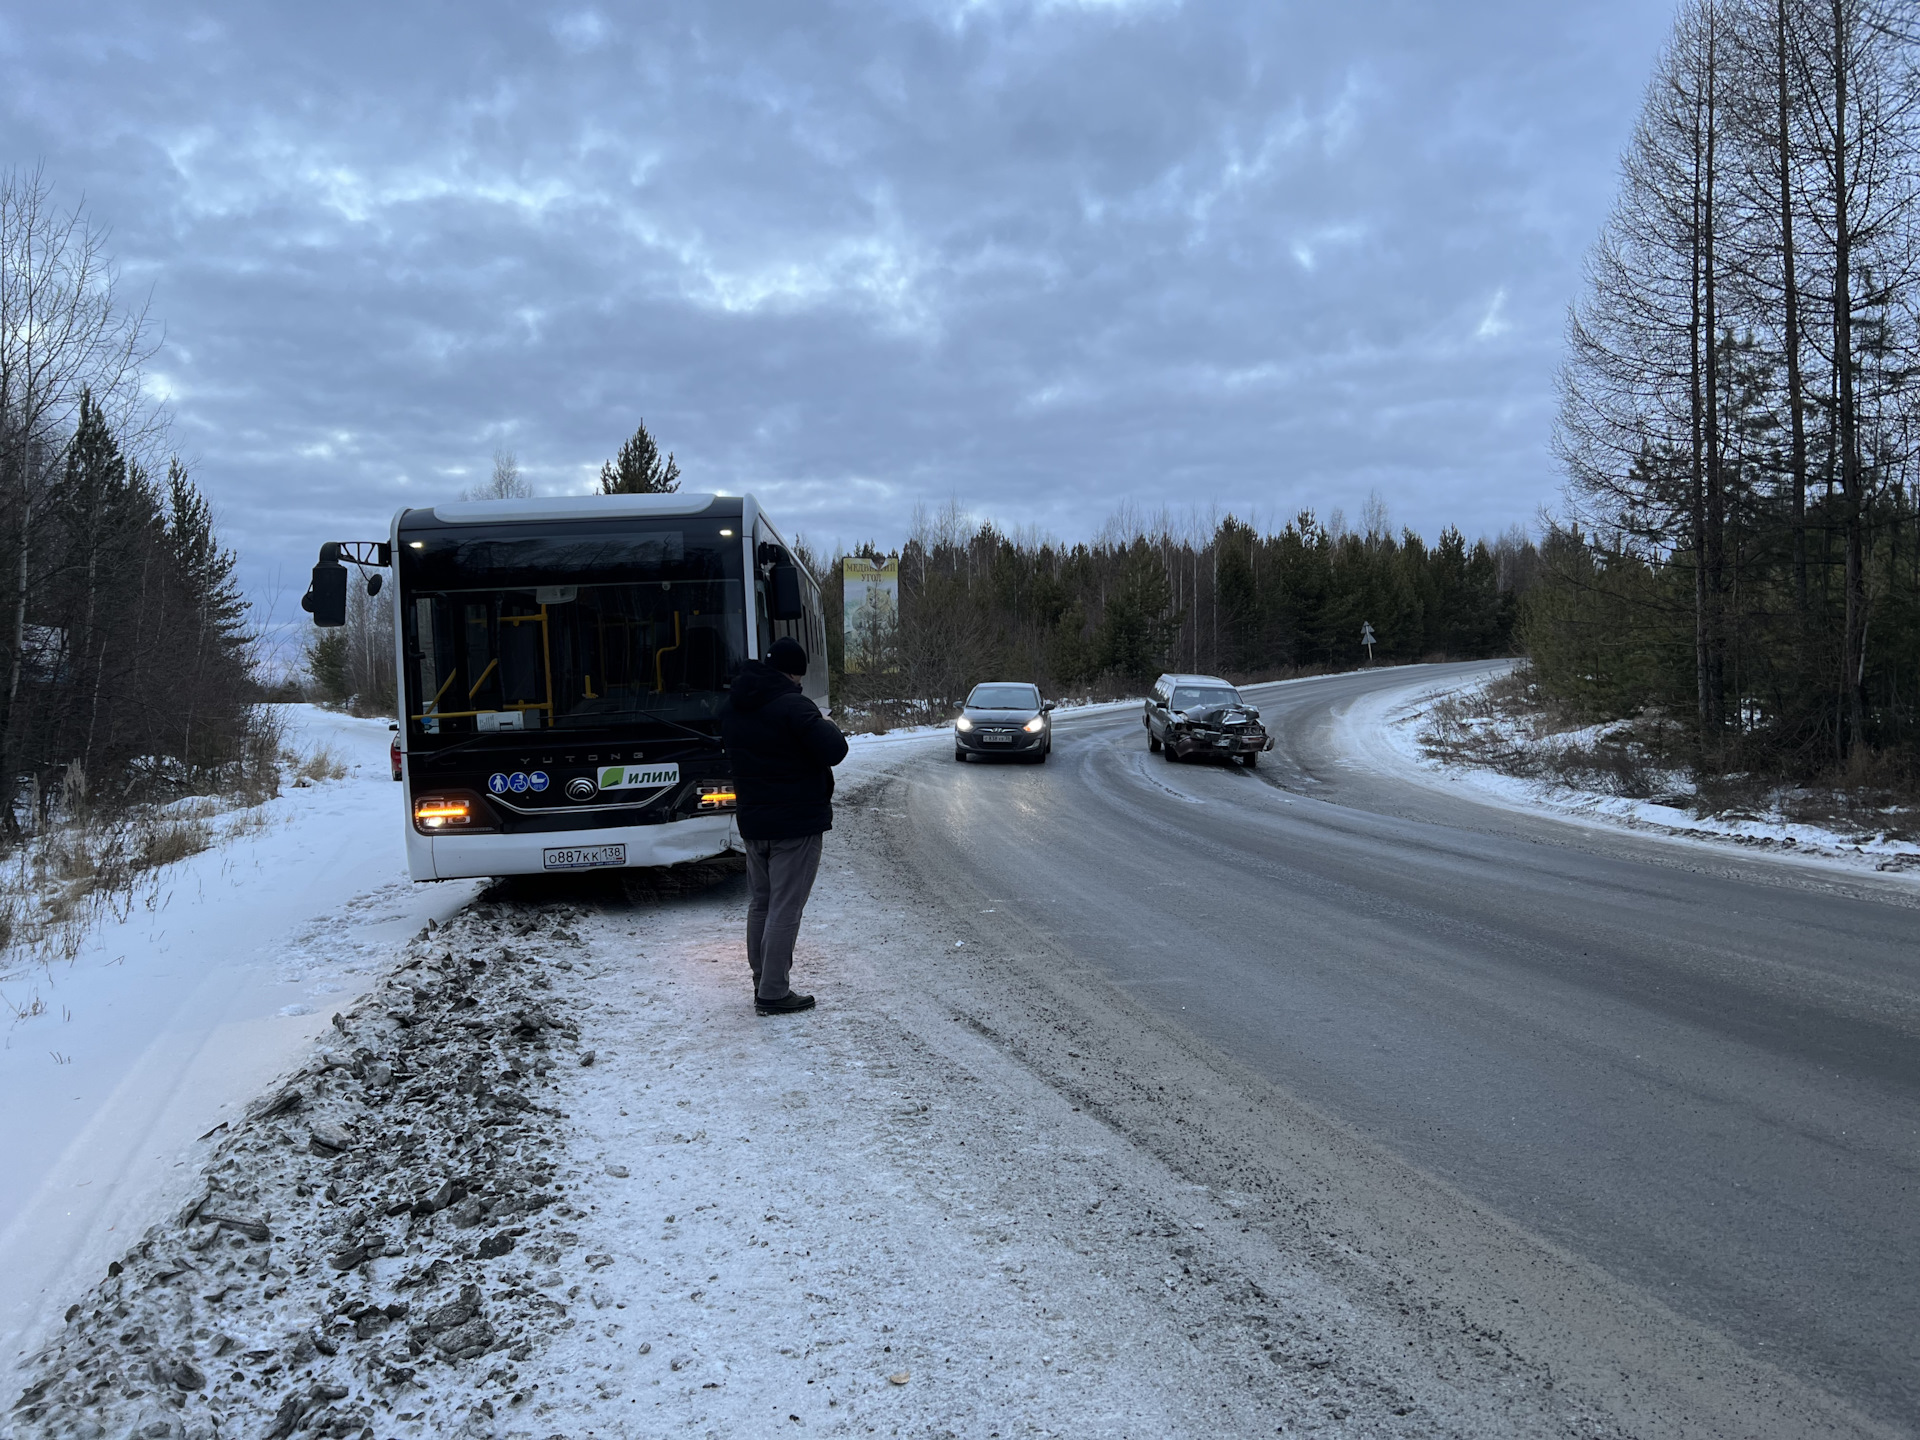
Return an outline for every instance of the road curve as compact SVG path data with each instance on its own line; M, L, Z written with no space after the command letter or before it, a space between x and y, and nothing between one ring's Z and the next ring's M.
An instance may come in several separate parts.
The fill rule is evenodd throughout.
M1009 934L1025 931L1213 1049L1494 1212L1896 1433L1913 1433L1920 1397L1920 916L1899 888L1507 812L1368 772L1340 747L1338 718L1355 699L1448 673L1426 667L1337 676L1254 690L1280 743L1257 772L1150 755L1137 712L1060 716L1051 764L956 764L944 744L918 747L894 764L887 803L901 807L895 861L926 883L987 898Z

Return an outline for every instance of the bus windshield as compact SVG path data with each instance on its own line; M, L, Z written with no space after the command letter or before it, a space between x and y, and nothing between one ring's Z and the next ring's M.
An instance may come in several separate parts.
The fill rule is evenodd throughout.
M431 750L435 740L531 730L622 730L668 722L715 734L719 709L746 655L742 543L719 533L719 522L676 518L437 528L402 532L400 571L407 721L411 735Z

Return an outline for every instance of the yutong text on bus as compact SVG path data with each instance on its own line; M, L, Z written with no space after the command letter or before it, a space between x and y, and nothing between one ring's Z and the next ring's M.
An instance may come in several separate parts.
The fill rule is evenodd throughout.
M787 634L805 646L813 665L802 684L809 698L827 707L825 639L817 582L795 559L751 497L669 494L471 502L400 511L385 542L334 542L324 545L303 605L321 627L345 624L347 563L361 568L374 595L392 571L407 851L415 881L684 862L737 848L732 784L719 738L719 710L741 664Z

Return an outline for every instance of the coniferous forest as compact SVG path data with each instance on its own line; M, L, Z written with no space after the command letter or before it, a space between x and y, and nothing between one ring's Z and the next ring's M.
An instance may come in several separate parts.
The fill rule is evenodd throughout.
M855 646L875 650L847 665L837 559L809 562L826 581L831 661L837 688L854 702L943 708L984 678L1032 679L1049 693L1136 693L1164 668L1252 679L1316 669L1348 669L1368 661L1362 626L1372 626L1375 663L1508 654L1520 600L1538 563L1534 548L1518 530L1494 542L1470 541L1450 527L1431 545L1413 531L1391 532L1384 507L1375 500L1360 531L1306 514L1266 533L1231 516L1208 528L1121 514L1092 542L1072 544L1010 535L989 523L973 528L955 511L921 521L901 552L898 630ZM877 557L871 544L854 553Z
M57 802L67 812L213 788L262 763L246 604L234 579L234 558L215 535L210 507L179 460L150 464L160 436L158 418L141 403L140 365L151 347L144 313L122 306L97 233L82 214L58 212L42 176L0 174L0 828L9 839L42 825Z
M1915 469L1920 299L1920 8L1911 0L1685 0L1622 165L1615 210L1589 260L1585 290L1570 319L1558 443L1570 482L1571 514L1543 542L1541 574L1516 627L1541 689L1563 704L1596 718L1652 714L1683 722L1698 769L1804 778L1841 772L1913 780L1920 754L1920 491Z

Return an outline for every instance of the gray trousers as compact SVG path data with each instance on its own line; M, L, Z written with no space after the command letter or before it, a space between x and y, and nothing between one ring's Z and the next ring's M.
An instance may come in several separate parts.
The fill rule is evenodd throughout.
M794 946L802 915L815 880L822 853L824 834L772 841L744 840L750 894L747 924L747 954L761 999L780 999L790 993L790 975Z

